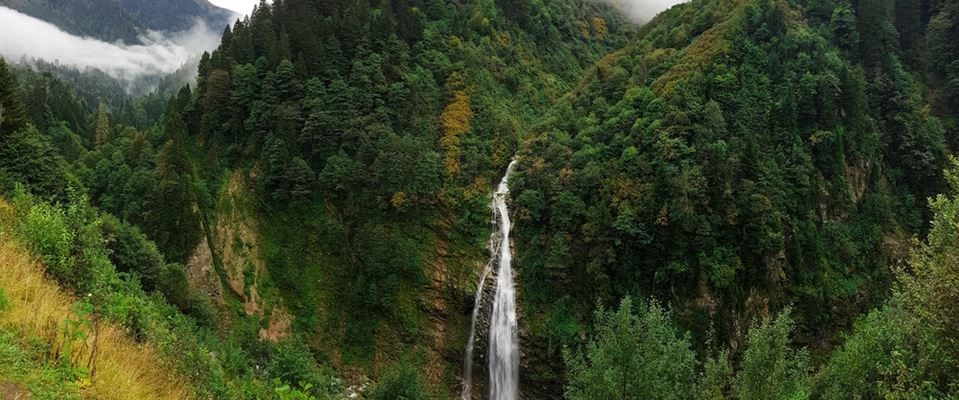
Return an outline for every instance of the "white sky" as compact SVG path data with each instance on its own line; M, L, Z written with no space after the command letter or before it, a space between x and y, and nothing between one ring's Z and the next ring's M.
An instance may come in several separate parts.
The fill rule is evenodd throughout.
M259 2L259 0L207 0L211 3L217 6L231 10L244 15L248 15Z

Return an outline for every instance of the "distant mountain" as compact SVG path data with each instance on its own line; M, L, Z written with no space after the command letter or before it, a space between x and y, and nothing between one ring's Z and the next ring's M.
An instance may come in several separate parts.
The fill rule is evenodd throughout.
M0 5L49 22L72 34L93 37L110 42L121 41L134 44L145 30L178 31L190 28L198 18L216 29L229 23L234 14L230 11L214 6L205 0L165 0L161 1L149 0L0 0Z
M124 11L115 0L0 0L0 5L49 22L74 35L89 36L112 42L119 40L129 43L136 42L142 28L138 22Z
M119 6L130 15L134 16L141 25L151 30L174 31L189 29L197 18L201 19L212 27L219 29L230 23L235 14L231 11L215 6L205 0L168 0L164 1L148 0L118 0Z

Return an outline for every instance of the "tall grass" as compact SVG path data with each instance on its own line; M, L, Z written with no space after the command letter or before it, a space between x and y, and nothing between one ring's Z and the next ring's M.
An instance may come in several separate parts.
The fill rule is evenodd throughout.
M5 295L7 305L0 313L0 329L17 332L24 339L36 339L45 349L47 363L70 366L84 372L77 377L83 398L98 399L185 399L190 397L187 381L162 363L155 349L151 345L137 343L115 325L104 321L96 321L93 315L75 312L76 299L66 293L55 283L44 276L42 266L32 258L27 251L15 243L8 233L0 232L0 289ZM10 214L9 206L0 202L0 214ZM79 325L83 328L72 329Z

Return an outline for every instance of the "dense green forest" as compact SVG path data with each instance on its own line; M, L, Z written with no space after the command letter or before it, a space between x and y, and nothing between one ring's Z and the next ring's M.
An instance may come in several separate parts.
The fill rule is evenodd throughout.
M930 214L925 200L944 189L941 175L947 151L956 136L955 85L927 81L955 82L956 36L954 4L930 3L910 8L894 2L812 2L808 3L699 1L669 10L641 29L640 38L603 59L551 112L521 152L519 175L513 182L518 210L517 260L532 332L545 355L558 361L561 349L586 328L594 305L615 303L624 295L652 296L673 305L678 325L693 334L692 344L701 352L729 350L736 354L750 323L793 304L796 343L827 351L860 314L878 305L888 295L894 268L908 256L911 236L926 233Z
M85 343L101 317L170 364L171 382L184 381L190 398L342 398L354 392L371 399L448 399L458 395L478 273L486 262L491 190L511 160L519 161L510 183L522 353L522 398L785 399L953 398L959 396L959 271L959 164L949 155L959 143L959 7L955 0L691 0L637 28L603 3L576 0L360 1L275 0L228 27L217 50L201 55L194 84L179 87L179 77L165 78L151 95L137 96L105 74L40 63L31 67L0 65L0 239L22 248L45 266L45 276L79 298L66 326ZM56 385L39 378L22 383L39 398L91 397L101 385L95 367L32 346L30 331L19 341L0 284L0 355L60 377ZM0 384L20 371L0 368Z

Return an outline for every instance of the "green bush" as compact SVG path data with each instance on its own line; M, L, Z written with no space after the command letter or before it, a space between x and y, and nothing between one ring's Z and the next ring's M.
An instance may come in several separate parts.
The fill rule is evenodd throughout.
M146 291L156 290L164 265L164 260L154 244L145 237L137 228L119 220L111 215L106 214L101 217L103 234L109 253L110 260L119 272L133 273L137 274Z
M29 126L5 137L0 143L0 166L12 180L24 184L30 192L43 197L64 200L67 194L68 188L78 186L75 178L68 172L65 161L46 137L40 134L34 126Z
M385 374L373 388L367 397L371 400L417 400L426 398L418 371L411 365L407 363L402 363Z
M46 204L37 204L29 207L24 218L20 219L18 233L34 254L40 256L46 267L49 274L60 281L72 281L72 276L74 264L71 255L72 242L74 238L72 233L64 221L64 216L62 211Z
M283 383L295 387L299 385L304 392L317 395L326 394L327 390L332 389L333 384L330 373L321 369L307 346L299 341L285 341L272 347L270 353L270 361L267 367L267 371L271 377L278 379Z

